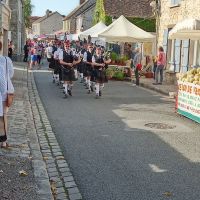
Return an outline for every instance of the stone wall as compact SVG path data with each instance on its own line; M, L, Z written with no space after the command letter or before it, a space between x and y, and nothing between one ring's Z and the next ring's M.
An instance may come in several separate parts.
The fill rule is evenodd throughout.
M84 4L82 5L84 6L80 6L80 8L76 10L72 11L72 13L68 15L66 20L70 19L71 20L70 29L70 33L76 33L76 17L81 15L83 18L83 22L84 30L86 30L86 28L90 28L92 25L92 20L94 9L95 4L96 0L89 0Z
M62 16L58 13L56 11L56 13L47 18L40 23L40 34L50 34L60 30L62 30L63 24L63 16Z
M171 1L167 0L161 0L161 14L159 30L158 43L160 45L164 44L163 43L163 34L165 29L172 28L175 24L184 19L190 17L188 18L193 18L200 19L200 0L188 0L180 1L180 6L174 7L170 7L171 5Z
M24 24L23 13L22 4L23 4L22 0L10 0L9 3L9 5L12 11L10 24L11 38L12 41L14 46L13 56L13 60L15 60L19 61L22 59L23 49L25 34Z

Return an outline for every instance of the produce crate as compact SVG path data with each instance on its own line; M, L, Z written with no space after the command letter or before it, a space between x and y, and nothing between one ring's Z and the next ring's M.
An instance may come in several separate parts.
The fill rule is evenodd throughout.
M186 82L178 81L178 88L177 107L177 112L182 115L195 121L199 123L200 123L200 85L198 85L191 83Z

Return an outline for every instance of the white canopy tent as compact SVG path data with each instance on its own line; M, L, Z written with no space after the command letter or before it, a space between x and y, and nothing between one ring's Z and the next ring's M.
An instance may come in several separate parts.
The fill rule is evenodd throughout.
M169 39L176 39L187 40L185 39L199 40L200 38L200 20L189 18L191 19L186 19L176 24L173 29L169 32Z
M85 38L87 39L89 35L93 38L98 38L98 37L97 33L101 32L103 30L107 27L103 22L100 22L98 23L92 27L85 31L80 33L80 35L79 35L81 39Z
M98 37L100 37L105 38L107 42L154 42L155 38L155 36L154 35L143 30L130 22L122 15L110 25L100 33L99 32Z

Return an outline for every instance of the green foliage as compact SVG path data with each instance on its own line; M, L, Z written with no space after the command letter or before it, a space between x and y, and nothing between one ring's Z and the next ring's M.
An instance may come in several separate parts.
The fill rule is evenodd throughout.
M111 59L112 61L116 61L118 57L117 53L113 52L111 54Z
M97 0L96 3L95 11L94 12L93 23L94 25L101 21L105 23L106 16L105 11L104 4L104 0Z
M30 28L31 26L30 22L30 18L32 13L33 5L31 4L31 0L24 0L24 14L25 26L26 28Z
M148 32L155 32L156 30L156 19L152 19L136 18L132 18L128 17L127 19L132 23L139 27L140 28Z
M107 15L105 17L105 23L108 27L112 22L112 17Z

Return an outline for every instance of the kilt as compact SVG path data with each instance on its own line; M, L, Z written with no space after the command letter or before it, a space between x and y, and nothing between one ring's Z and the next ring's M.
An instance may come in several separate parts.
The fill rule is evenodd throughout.
M49 68L54 69L55 69L55 63L53 58L47 58L47 60L49 63Z
M62 67L62 80L65 81L72 81L76 80L75 77L74 69L72 68Z
M106 71L104 70L96 70L95 79L96 77L96 82L101 83L107 83L108 81L106 74Z
M54 70L54 74L59 74L60 69L60 65L59 61L55 60L55 64L54 67L55 65Z
M90 65L86 65L85 70L84 76L87 77L87 76L91 76L93 71L93 67Z
M85 63L82 62L77 65L77 69L79 73L84 73Z

